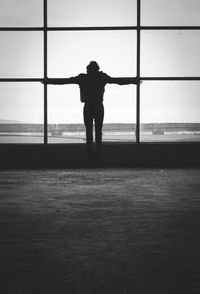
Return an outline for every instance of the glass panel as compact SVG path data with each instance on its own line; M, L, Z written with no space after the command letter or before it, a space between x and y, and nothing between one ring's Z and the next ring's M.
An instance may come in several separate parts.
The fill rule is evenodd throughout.
M112 76L136 76L136 33L132 31L104 31L98 32L88 31L76 32L50 32L48 35L49 44L48 49L49 49L48 54L49 69L48 73L50 77L63 77L76 75L86 71L86 67L91 60L96 60L103 71Z
M83 123L83 117L81 104L80 99L79 89L77 85L49 85L48 88L48 136L49 134L48 143L81 143L85 142L85 131Z
M42 26L43 24L43 0L1 0L0 3L0 26L5 27L14 27L14 26L18 27L31 26L29 27L36 26Z
M132 141L132 142L136 140L135 136L135 132L136 126L135 127L136 119L136 86L130 85L126 85L121 86L117 85L109 85L106 87L105 100L104 98L105 113L104 117L103 140L106 141Z
M78 0L48 0L48 26L70 26L74 27L83 26L132 26L136 25L136 0L86 0L82 1Z
M24 78L33 77L42 77L43 73L43 36L42 32L0 32L0 40L1 44L0 49L0 77L5 78L26 77Z
M179 141L183 142L192 141L200 141L200 99L199 95L200 91L200 82L192 81L183 82L171 81L156 81L154 82L144 82L141 86L141 141Z
M76 85L48 85L48 117L49 143L85 143L85 129L83 121L83 108L84 104L81 104L80 99L79 87ZM136 110L135 105L135 89L136 87L132 85L125 86L113 85L107 85L104 98L105 112L103 134L103 141L135 141L135 114Z
M144 76L200 76L200 60L199 56L200 48L200 31L142 31L141 45L141 75Z
M39 83L16 83L12 83L0 83L0 143L43 143L43 86Z
M141 0L142 21L142 25L159 26L165 25L168 26L200 26L200 0L172 0L168 1L164 0Z

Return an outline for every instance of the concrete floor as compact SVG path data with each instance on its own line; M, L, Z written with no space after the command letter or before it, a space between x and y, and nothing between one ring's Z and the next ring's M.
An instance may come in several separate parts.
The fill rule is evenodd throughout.
M63 294L95 293L151 294L200 293L200 169L75 169L63 170L0 170L0 294L39 294L54 293Z

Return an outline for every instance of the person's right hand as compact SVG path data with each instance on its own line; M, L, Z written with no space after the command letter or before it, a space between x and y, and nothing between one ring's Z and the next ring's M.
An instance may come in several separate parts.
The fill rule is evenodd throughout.
M136 78L136 82L139 86L140 85L144 82L138 78Z

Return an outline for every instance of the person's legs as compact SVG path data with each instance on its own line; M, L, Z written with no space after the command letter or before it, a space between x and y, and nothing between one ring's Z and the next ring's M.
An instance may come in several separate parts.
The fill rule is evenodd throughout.
M95 116L95 135L96 149L96 153L97 157L99 157L101 153L102 145L102 131L104 115L104 108L103 104L101 104L96 107Z
M92 149L93 143L93 117L92 112L89 106L87 105L85 105L84 108L83 117L84 115L84 122L86 129L86 137L87 151L89 156L91 156L93 151Z

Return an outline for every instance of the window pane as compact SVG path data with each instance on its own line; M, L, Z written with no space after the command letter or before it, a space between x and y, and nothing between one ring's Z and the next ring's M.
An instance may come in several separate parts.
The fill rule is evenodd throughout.
M42 26L43 24L43 0L1 0L0 3L0 26L5 27L10 27L14 26L18 27L31 26Z
M200 76L200 60L199 56L200 48L200 31L142 31L141 45L141 72L142 76Z
M104 102L105 109L104 122L105 122L103 132L103 141L136 141L135 135L136 113L136 86L130 85L126 85L121 86L117 85L107 85Z
M48 85L48 117L49 143L85 143L85 129L83 121L83 106L85 105L80 102L80 94L78 85ZM104 98L105 114L104 118L103 141L135 141L135 96L135 86L131 85L126 86L112 85L107 85Z
M49 49L48 53L49 69L48 73L50 77L63 77L76 75L86 71L86 67L91 60L96 60L99 64L102 70L108 74L114 76L136 76L136 33L133 31L104 31L98 32L88 31L76 32L50 32L48 35L49 44L48 49Z
M48 0L48 26L76 26L74 27L82 26L131 26L136 25L136 0L87 0L83 1L77 0Z
M174 81L159 81L155 82L144 82L141 86L141 141L180 141L184 142L189 141L200 141L200 95L199 97L200 89L200 82L192 81L185 82L181 81L180 82Z
M154 25L160 26L164 25L173 26L200 26L200 0L172 0L168 1L164 0L141 0L142 16L142 25Z
M12 83L0 83L0 143L43 143L43 86L39 83Z
M0 50L0 77L4 78L27 77L42 77L43 73L43 34L40 32L0 32L0 39L1 43Z
M49 85L48 88L48 136L49 134L48 143L81 143L85 142L85 132L83 124L83 118L82 109L79 96L79 89L77 85Z

